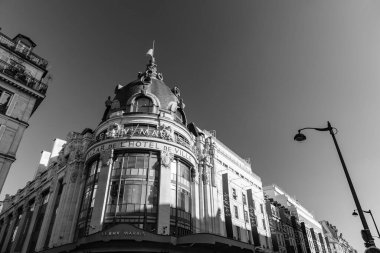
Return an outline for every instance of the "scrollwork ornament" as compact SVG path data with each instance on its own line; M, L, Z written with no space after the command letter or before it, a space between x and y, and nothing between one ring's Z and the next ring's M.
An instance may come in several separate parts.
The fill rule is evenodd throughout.
M105 164L110 165L112 161L113 151L113 149L109 149L111 150L106 150L101 152L100 157L100 158L102 162L102 164Z
M161 163L164 167L169 168L170 165L174 158L174 155L171 153L165 150L162 150L161 155Z

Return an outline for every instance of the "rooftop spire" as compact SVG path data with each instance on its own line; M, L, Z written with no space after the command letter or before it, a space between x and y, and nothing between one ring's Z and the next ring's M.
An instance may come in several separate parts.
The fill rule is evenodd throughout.
M150 55L150 59L147 65L147 67L145 73L143 73L139 72L138 77L139 78L140 78L142 82L146 83L150 83L152 78L160 80L163 80L163 78L162 74L157 72L157 65L155 61L154 54L154 46L155 42L153 39L153 47L147 51L146 55Z

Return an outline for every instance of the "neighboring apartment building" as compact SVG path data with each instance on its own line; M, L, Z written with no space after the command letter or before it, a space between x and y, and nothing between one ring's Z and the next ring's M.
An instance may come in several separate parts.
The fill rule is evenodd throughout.
M343 237L341 232L338 236L338 229L327 221L324 220L319 222L322 226L324 235L325 235L325 239L327 243L327 247L329 252L334 253L357 253L357 251L351 246L349 244Z
M45 97L47 86L46 78L47 74L47 61L37 55L33 52L36 45L30 38L20 34L11 39L4 34L0 32L0 193L1 191L11 166L16 159L16 153L23 134L28 125L29 119L38 107Z
M326 246L324 238L321 224L316 220L312 214L308 211L297 201L286 193L276 185L264 186L264 191L265 195L284 206L290 211L291 215L295 216L298 221L301 225L301 229L303 233L305 240L305 244L307 253L326 253Z
M51 155L44 153L34 180L13 196L7 196L0 218L0 238L1 252L125 252L197 252L240 252L271 251L272 245L261 180L252 170L251 165L228 148L210 132L200 129L193 123L188 124L180 91L176 86L172 90L165 84L152 55L145 72L138 74L138 79L126 85L117 85L114 99L107 100L104 114L100 124L94 130L86 129L81 132L70 132L66 139L55 144Z

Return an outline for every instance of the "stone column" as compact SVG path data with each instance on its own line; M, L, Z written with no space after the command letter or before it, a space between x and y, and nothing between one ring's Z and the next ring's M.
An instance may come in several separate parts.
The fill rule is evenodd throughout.
M103 225L103 221L106 204L108 189L112 167L113 157L113 149L107 150L102 152L100 156L101 168L100 172L98 179L96 196L94 205L102 208L94 208L92 213L89 230L89 234L92 234L102 230Z
M51 221L53 214L54 208L58 193L59 185L57 182L59 180L55 176L52 180L50 187L49 198L46 209L39 236L36 246L36 251L40 251L43 250L43 249L47 235L50 223L55 221Z
M39 210L42 204L42 199L41 192L38 192L35 199L33 215L32 216L29 228L28 229L27 235L24 242L21 252L23 253L27 253L28 248L31 236L33 232L35 224Z
M158 218L158 225L157 234L168 235L170 234L170 214L171 192L171 168L172 166L175 172L177 166L176 161L173 161L172 155L166 151L161 151L161 162L159 182Z
M0 234L0 242L4 235L5 237L7 232L6 229L7 225L6 225L9 221L10 223L10 219L9 216L6 216L4 219L4 223L1 229ZM1 244L0 246L0 251L1 249ZM6 242L4 239L4 243ZM8 227L9 229L9 226Z
M192 203L192 216L193 222L192 220L193 228L193 232L196 233L200 233L200 217L199 212L200 208L199 203L199 173L197 172L197 168L193 168L195 171L194 176L192 179L193 181L191 185L191 189L192 197L191 195Z
M15 239L10 252L14 252L15 248L18 243L18 242L23 230L23 228L25 224L26 219L29 206L29 205L28 201L25 201L23 205L23 213L20 221L18 225L18 230L16 234Z
M62 234L63 240L59 243L64 244L71 243L70 238L72 237L71 232L71 228L76 225L76 222L78 217L74 215L76 212L76 207L78 202L80 202L82 195L79 195L80 182L77 178L79 173L79 165L76 163L72 163L71 166L69 179L67 184L68 190L68 198L66 204L65 214L64 218L65 220L64 225L62 230Z
M71 226L68 240L73 243L76 230L79 214L81 207L81 202L84 190L85 183L86 177L85 171L84 164L82 161L79 165L79 168L81 168L81 173L78 175L81 175L81 178L78 179L76 183L76 188L75 192L78 194L78 198L75 206L75 210L73 214L74 220L74 221Z
M63 178L62 183L62 187L63 187L61 195L60 204L57 209L56 217L52 232L51 238L49 243L49 247L58 246L62 238L61 234L62 228L62 224L64 221L64 216L66 204L68 197L68 191L67 176L66 174Z
M203 165L201 164L200 163L198 167L199 177L200 175L199 182L198 187L199 187L198 191L199 195L199 212L200 226L199 226L201 234L203 232L208 232L206 231L205 214L204 190L203 175Z
M12 234L14 227L18 215L17 210L14 210L13 213L8 230L7 232L6 230L6 236L3 244L1 249L1 253L4 253L6 250L11 239L13 232Z

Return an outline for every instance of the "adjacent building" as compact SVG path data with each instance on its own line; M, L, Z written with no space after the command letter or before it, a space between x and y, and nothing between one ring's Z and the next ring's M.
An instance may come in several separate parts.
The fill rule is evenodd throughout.
M276 185L264 186L264 191L265 195L277 202L289 210L291 215L295 217L294 219L300 224L304 240L307 253L326 253L326 246L325 241L323 237L323 233L321 224L315 219L313 215L296 200L290 196L281 189Z
M16 159L16 153L25 129L29 126L28 121L45 97L47 86L47 61L34 53L34 49L36 45L31 39L23 35L19 34L12 39L0 32L0 193L12 164Z
M357 253L357 251L351 246L349 244L343 237L342 233L338 234L338 229L327 221L324 220L320 222L322 226L329 253Z
M152 55L145 72L138 73L138 80L115 87L115 96L106 100L106 108L99 125L92 129L69 133L65 141L56 139L52 153L44 151L34 179L15 195L6 197L0 219L0 252L137 252L195 252L252 252L257 251L272 252L272 244L268 218L266 212L261 180L253 171L251 165L217 139L214 132L202 130L193 123L189 123L184 110L185 106L178 87L169 88L163 81L163 75L158 72L155 60Z

